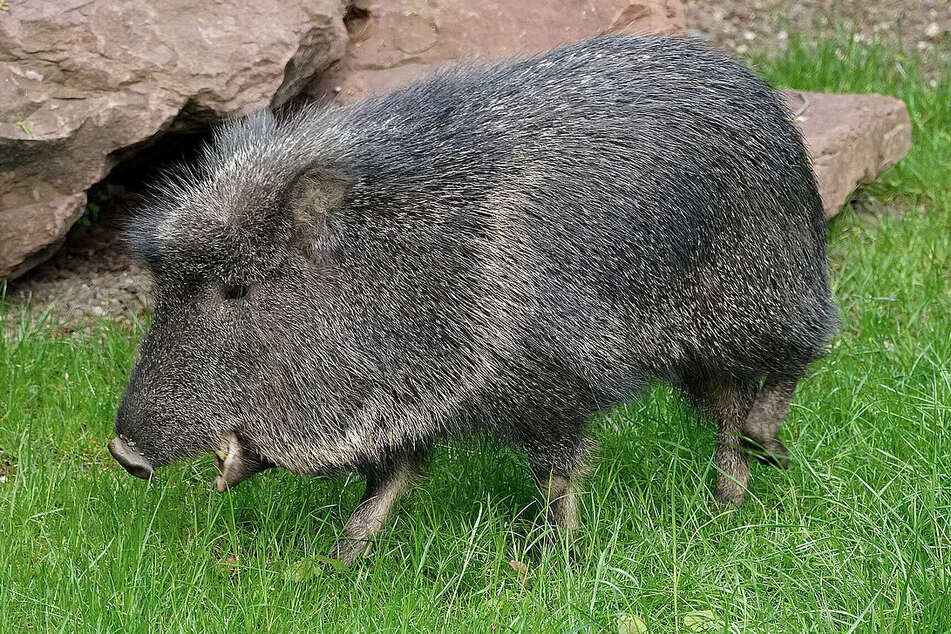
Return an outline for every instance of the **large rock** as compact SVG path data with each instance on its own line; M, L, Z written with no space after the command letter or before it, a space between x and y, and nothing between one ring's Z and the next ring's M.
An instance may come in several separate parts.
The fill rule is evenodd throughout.
M343 0L161 0L16 0L0 16L0 279L16 277L50 255L85 207L85 189L105 176L123 151L144 145L171 128L182 129L285 101L298 93L315 75L343 55L346 44Z
M351 36L346 56L321 77L309 91L314 96L348 103L372 94L384 94L409 83L439 65L453 60L478 58L489 60L531 54L608 31L668 34L680 34L684 31L685 17L681 0L355 0L348 14L348 26Z
M858 186L874 180L879 173L898 162L909 151L911 143L911 126L905 103L895 98L874 94L832 94L791 91L783 91L790 109L796 115L810 153L827 217L831 217L838 212Z

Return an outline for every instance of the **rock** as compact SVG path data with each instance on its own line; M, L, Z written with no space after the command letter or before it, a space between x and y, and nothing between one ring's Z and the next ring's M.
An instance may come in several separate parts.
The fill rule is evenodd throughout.
M346 56L319 79L309 90L310 95L340 102L351 102L372 94L385 94L422 76L435 67L452 60L477 58L488 60L531 54L608 31L681 34L685 27L684 8L679 0L515 0L356 0L349 13L347 22L350 38Z
M784 91L790 110L799 114L798 120L812 159L827 217L835 216L857 187L873 180L882 171L898 162L909 151L911 143L911 125L905 104L896 98L874 94L831 94L790 91Z
M0 13L0 279L12 279L50 256L84 208L87 188L104 177L127 149L145 147L167 131L206 126L210 121L285 102L297 94L319 72L343 55L346 44L343 0L206 0L169 0L156 3L148 0L19 0Z

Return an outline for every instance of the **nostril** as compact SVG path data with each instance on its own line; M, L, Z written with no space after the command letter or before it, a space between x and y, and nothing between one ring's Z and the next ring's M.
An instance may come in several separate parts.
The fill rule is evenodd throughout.
M154 472L152 465L149 462L134 446L134 442L125 438L120 435L109 442L108 447L109 452L123 468L124 468L132 475L143 479L147 479L151 478Z

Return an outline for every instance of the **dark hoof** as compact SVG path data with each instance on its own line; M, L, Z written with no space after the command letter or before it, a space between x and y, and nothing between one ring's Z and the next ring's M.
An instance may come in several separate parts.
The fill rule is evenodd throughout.
M790 461L788 456L772 454L757 454L756 457L759 462L766 465L782 469L786 469L789 467Z
M349 567L360 561L369 557L372 549L372 545L370 541L365 539L347 538L341 538L333 546L328 554L330 558L339 562L344 566Z
M714 494L714 499L710 507L717 512L724 512L738 509L745 501L746 495L746 491L735 486L730 486L726 487L718 487Z
M784 444L777 441L765 450L759 450L755 452L756 459L763 463L772 467L777 467L781 469L789 469L789 451Z
M790 461L790 454L784 444L779 441L775 441L765 448L756 445L750 444L751 453L755 456L757 460L764 464L784 469L788 468Z

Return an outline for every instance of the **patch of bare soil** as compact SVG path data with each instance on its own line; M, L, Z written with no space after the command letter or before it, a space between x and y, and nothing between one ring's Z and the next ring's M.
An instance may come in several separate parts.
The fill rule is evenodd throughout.
M15 459L11 456L5 453L1 447L0 450L0 485L5 484L11 481L15 478L17 470L17 464Z
M6 300L13 305L25 307L32 318L39 318L48 312L48 323L65 332L86 331L89 325L104 318L128 325L144 320L150 283L149 276L126 255L120 246L119 233L121 220L128 212L130 201L120 192L113 195L95 220L89 223L79 222L68 234L64 245L55 256L23 277L9 283Z

